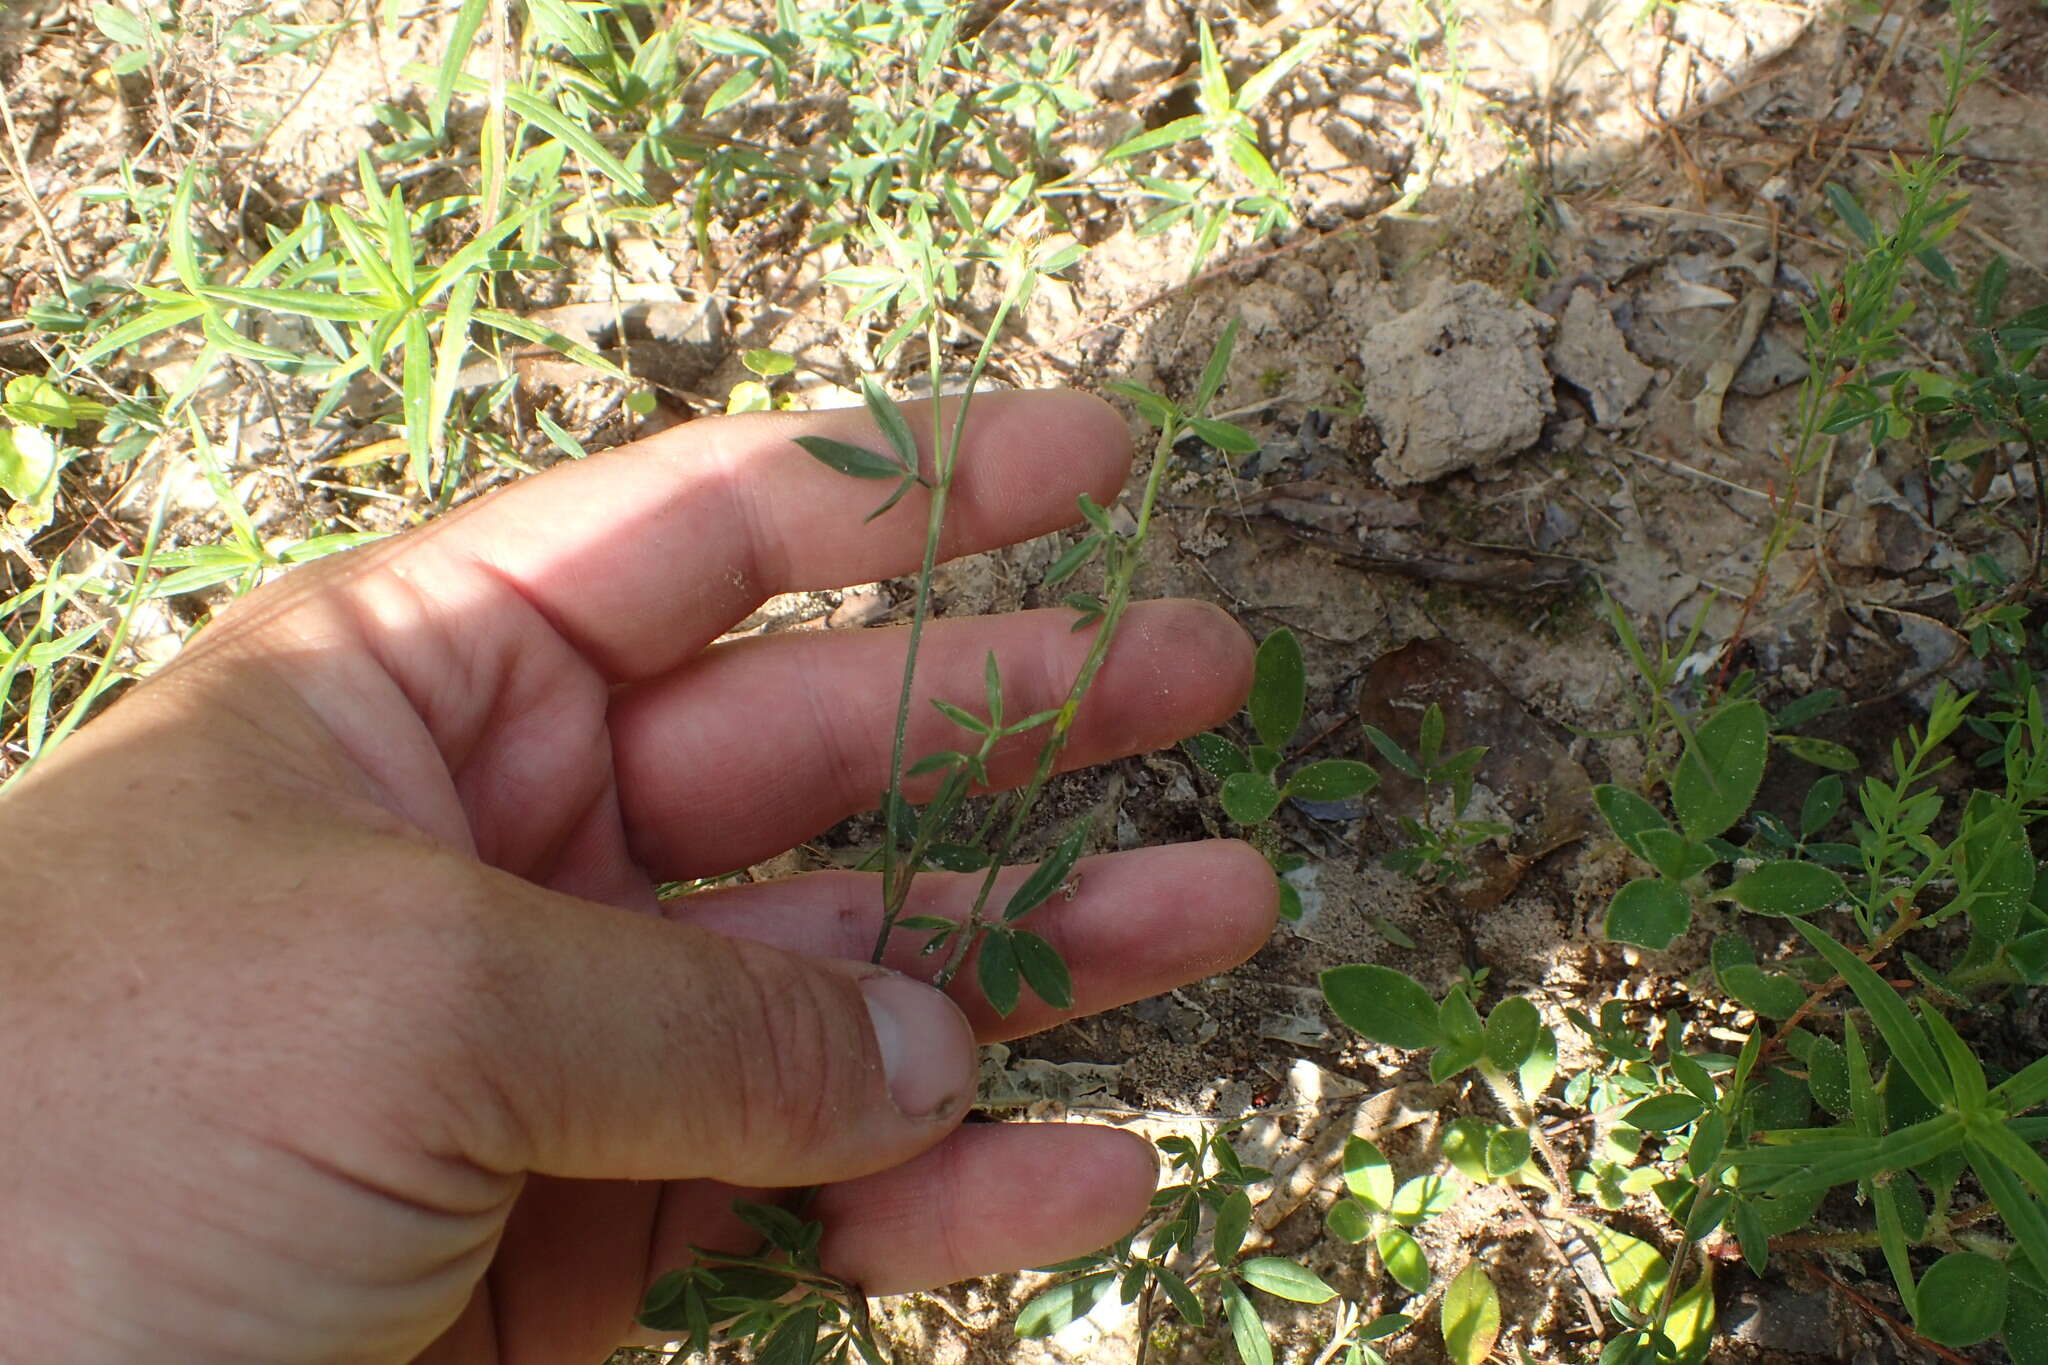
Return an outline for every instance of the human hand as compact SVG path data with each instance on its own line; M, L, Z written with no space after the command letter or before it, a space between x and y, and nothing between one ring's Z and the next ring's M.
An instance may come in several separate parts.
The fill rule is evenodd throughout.
M870 804L886 784L902 632L799 633L711 646L766 596L912 570L925 521L918 498L864 525L866 489L816 465L790 441L804 432L875 442L862 413L705 420L520 484L406 536L311 566L252 596L0 800L0 1227L0 1355L25 1360L596 1362L623 1336L647 1282L698 1245L744 1245L728 1206L736 1188L816 1185L828 1268L873 1292L900 1291L1087 1251L1119 1236L1140 1217L1154 1180L1148 1145L1117 1131L1060 1125L956 1126L972 1096L973 1043L1039 1030L1066 1016L1030 999L1010 1018L864 963L880 915L878 878L830 872L659 902L655 885L754 864ZM1274 908L1271 872L1244 844L1217 841L1085 861L1078 894L1033 916L1071 964L1078 1014L1105 1008L1235 964L1263 944ZM945 552L963 554L1065 525L1081 490L1107 503L1127 471L1123 425L1094 399L1050 394L979 397L962 453ZM1249 684L1249 644L1223 613L1189 602L1134 607L1070 738L1068 767L1153 749L1229 717ZM920 693L973 704L993 649L1017 714L1056 705L1088 642L1059 611L935 624L920 665ZM910 913L964 909L972 889L935 873L918 880ZM922 701L913 711L912 755L953 742ZM1023 781L1034 755L1029 736L994 765L997 782ZM906 944L891 967L930 972Z

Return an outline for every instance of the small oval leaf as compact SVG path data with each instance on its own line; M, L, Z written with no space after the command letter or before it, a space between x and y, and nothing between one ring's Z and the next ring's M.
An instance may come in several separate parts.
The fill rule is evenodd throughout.
M2005 1323L2010 1276L2005 1263L1974 1252L1954 1252L1940 1258L1921 1279L1918 1292L1918 1312L1915 1323L1920 1332L1939 1344L1957 1348L1973 1346L1995 1335Z
M1438 1022L1439 1006L1419 984L1402 972L1375 964L1354 964L1325 971L1321 977L1322 990L1331 1007L1342 1021L1372 1041L1407 1049L1434 1047L1443 1040Z
M1840 874L1814 863L1782 860L1765 863L1735 881L1725 893L1750 910L1760 913L1788 917L1811 915L1848 897L1847 887Z
M1692 899L1682 887L1663 879L1639 878L1628 883L1614 896L1606 919L1605 932L1609 939L1660 951L1665 950L1689 928L1692 914Z
M1632 1127L1645 1131L1661 1132L1681 1128L1693 1122L1705 1112L1705 1106L1696 1098L1688 1094L1672 1093L1646 1099L1633 1106L1623 1117L1622 1121Z
M1312 763L1297 770L1288 778L1285 795L1313 801L1329 802L1350 800L1372 791L1379 783L1378 773L1366 764L1353 760L1334 759Z
M1451 1357L1458 1365L1481 1365L1491 1354L1500 1332L1501 1310L1497 1291L1479 1263L1474 1260L1457 1276L1446 1291L1441 1312L1445 1342Z
M1259 647L1255 658L1254 683L1248 707L1260 742L1276 749L1283 749L1300 724L1305 704L1305 667L1299 642L1291 630L1281 628L1269 634Z
M1397 1227L1383 1230L1377 1238L1377 1248L1388 1273L1410 1294L1421 1294L1427 1292L1431 1278L1431 1272L1426 1255L1417 1241L1405 1230Z
M1761 705L1748 699L1725 706L1697 728L1672 778L1671 799L1686 837L1697 842L1728 830L1748 810L1761 782L1769 749L1769 717Z
M1390 1208L1395 1193L1395 1178L1391 1164L1376 1144L1364 1138L1352 1137L1347 1140L1343 1158L1344 1181L1349 1191L1373 1210L1383 1211Z
M1540 1015L1533 1002L1522 996L1512 996L1501 1001L1488 1016L1484 1032L1484 1049L1487 1060L1502 1071L1516 1071L1535 1049L1542 1026Z
M1269 777L1255 772L1239 772L1225 778L1219 797L1225 813L1235 822L1242 825L1258 825L1270 818L1279 804L1280 793Z

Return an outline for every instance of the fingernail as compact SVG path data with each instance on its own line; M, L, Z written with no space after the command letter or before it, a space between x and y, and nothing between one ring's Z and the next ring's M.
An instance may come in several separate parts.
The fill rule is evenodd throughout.
M901 975L885 973L864 978L861 984L892 1100L904 1117L921 1121L948 1114L962 1106L971 1091L974 1069L974 1048L971 1030L957 1006L940 992Z

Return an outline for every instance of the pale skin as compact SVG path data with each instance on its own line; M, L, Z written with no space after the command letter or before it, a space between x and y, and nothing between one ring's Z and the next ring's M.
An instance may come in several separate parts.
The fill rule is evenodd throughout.
M1150 1147L1126 1133L1080 1125L958 1125L971 1100L974 1043L1031 1033L1070 1017L1032 1000L1000 1020L963 980L942 996L907 935L873 968L879 879L825 872L659 902L656 885L752 865L871 805L886 781L903 632L804 632L721 646L712 642L772 593L873 580L916 568L925 516L917 498L864 526L873 489L812 463L789 439L806 431L881 446L861 413L706 420L517 485L409 535L311 566L248 598L0 800L0 1353L30 1361L597 1363L623 1339L646 1283L700 1245L747 1245L728 1208L735 1191L814 1186L831 1271L880 1294L1081 1254L1118 1237L1140 1218L1155 1177ZM1233 966L1264 943L1275 907L1271 871L1246 845L1220 841L1094 857L1032 920L1070 963L1081 1015ZM1093 398L1042 393L976 399L945 549L955 556L1070 524L1078 492L1110 500L1130 461L1123 422ZM1134 608L1074 732L1066 767L1152 750L1233 715L1249 685L1250 642L1213 607L1165 601ZM1056 705L1087 647L1066 610L940 623L927 635L919 692L979 709L984 652L998 654L1013 716ZM911 913L962 913L972 884L934 873L918 880ZM957 732L920 702L911 754L955 745ZM996 780L1022 782L1036 750L1005 749Z

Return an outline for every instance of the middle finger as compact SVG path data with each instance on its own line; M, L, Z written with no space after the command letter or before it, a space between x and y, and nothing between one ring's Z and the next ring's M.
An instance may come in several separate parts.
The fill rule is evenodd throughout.
M907 631L893 629L779 635L717 646L684 668L616 695L609 719L623 819L634 856L658 881L718 874L759 862L818 834L849 815L875 807L886 785ZM1060 761L1063 770L1160 748L1232 716L1249 687L1252 651L1246 634L1220 609L1190 600L1134 604L1084 704ZM1061 705L1093 636L1072 630L1073 612L1054 609L934 623L925 634L906 748L906 763L941 749L972 749L977 741L929 705L935 696L982 716L984 657L995 653L1003 682L1005 716L1012 721ZM1048 731L1044 726L1000 745L990 766L995 786L1015 785L1028 778Z
M1136 850L1084 859L1073 869L1071 898L1058 893L1019 923L1050 941L1070 968L1074 1007L1059 1011L1027 991L1007 1018L988 1005L976 983L971 957L950 988L983 1043L1039 1032L1069 1018L1110 1009L1237 966L1266 943L1277 911L1277 883L1262 854L1240 841L1219 840ZM722 933L816 956L863 959L869 955L880 923L881 884L878 874L821 872L791 878L711 890L667 903L668 916ZM965 918L983 876L931 873L916 880L904 914ZM903 930L894 934L884 963L909 975L929 980L943 959L917 951L926 935ZM1015 866L1001 873L988 903L994 915L1030 871Z

